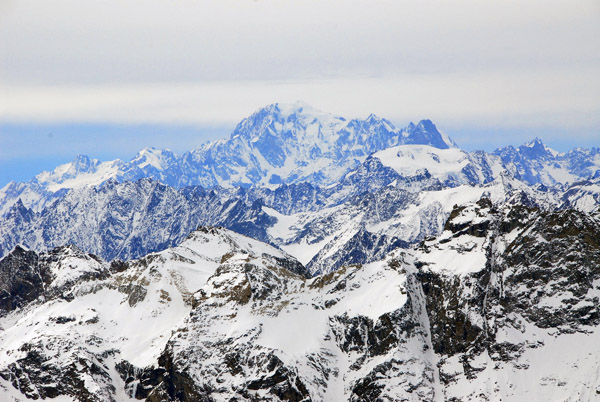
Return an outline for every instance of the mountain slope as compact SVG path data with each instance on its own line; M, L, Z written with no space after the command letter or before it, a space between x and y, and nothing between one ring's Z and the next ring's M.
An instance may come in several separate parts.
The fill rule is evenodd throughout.
M5 329L0 333L0 376L28 398L53 398L60 395L87 401L119 401L130 400L120 373L128 363L143 367L156 362L174 327L188 316L194 302L192 296L214 273L223 262L229 259L242 260L246 263L276 267L300 278L305 273L302 266L289 256L267 245L226 230L210 228L195 232L179 246L135 261L107 264L72 248L58 249L40 255L18 249L0 262L0 274L10 273L16 261L34 270L48 272L47 288L39 289L39 296L18 304L19 309L7 308L0 315L0 326ZM19 292L11 295L11 300L25 300ZM15 278L15 288L27 281Z
M483 199L476 203L455 208L441 235L424 243L416 252L416 265L420 267L419 277L427 300L427 309L432 327L432 342L435 353L440 355L439 367L448 400L486 399L493 400L593 400L600 391L600 384L595 373L598 367L597 349L590 346L600 338L598 300L600 269L597 255L600 251L597 236L600 230L599 222L582 212L571 210L545 212L533 207L521 205L493 205L489 200Z
M18 203L8 213L0 226L0 255L4 255L16 245L21 244L40 252L64 244L73 244L84 250L99 255L108 260L136 258L153 251L159 251L178 244L199 226L226 226L262 240L267 240L266 229L271 218L261 211L261 204L243 200L237 197L205 190L197 187L178 190L149 179L143 179L136 182L118 183L112 179L99 188L87 187L74 190L37 214Z
M72 272L72 267L80 267L62 287L49 286L42 296L22 302L17 309L8 309L0 318L0 387L13 387L29 397L66 396L65 400L211 400L272 401L381 400L592 400L600 390L597 374L600 313L598 299L600 288L600 221L576 210L549 211L518 203L518 197L497 203L485 198L454 207L438 238L429 238L413 250L391 252L382 261L351 266L309 279L303 266L279 250L223 229L204 229L194 233L180 246L130 262L106 264L71 248L40 255L18 249L0 262L0 272L10 272L16 261L46 261L25 266L45 266L49 272Z
M390 147L371 156L380 160L384 166L388 166L403 176L413 176L419 172L425 170L444 185L452 187L464 184L486 184L497 178L504 169L498 158L488 155L479 158L457 148L449 149L439 149L426 145L401 145L403 146Z

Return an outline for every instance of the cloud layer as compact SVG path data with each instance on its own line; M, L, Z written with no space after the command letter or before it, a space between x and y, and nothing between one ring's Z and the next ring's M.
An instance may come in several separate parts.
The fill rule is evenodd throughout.
M238 121L258 107L276 101L303 100L323 109L349 116L364 116L373 112L402 123L427 116L451 127L558 127L587 135L600 127L600 7L596 0L570 2L537 0L492 2L470 1L294 1L250 0L200 1L73 1L38 2L31 0L2 2L0 8L0 37L11 39L0 41L0 120L7 122L41 123L74 122L189 124L218 124Z

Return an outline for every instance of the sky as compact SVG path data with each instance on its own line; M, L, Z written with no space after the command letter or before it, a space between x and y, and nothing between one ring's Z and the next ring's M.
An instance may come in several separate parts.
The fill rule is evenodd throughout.
M400 126L429 117L463 148L492 150L503 145L518 145L537 137L562 152L576 146L600 146L600 2L596 0L491 0L396 0L392 1L280 0L159 1L155 0L57 0L50 2L27 0L0 0L0 187L10 180L27 180L35 174L73 159L79 153L102 159L128 159L147 145L183 152L210 140L226 137L240 120L267 103L305 101L316 108L349 118L366 117L372 112Z

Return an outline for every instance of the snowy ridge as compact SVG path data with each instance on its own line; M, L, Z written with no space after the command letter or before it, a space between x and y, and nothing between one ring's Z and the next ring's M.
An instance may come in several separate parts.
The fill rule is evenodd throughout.
M263 211L278 221L267 230L273 242L303 262L312 273L328 273L346 264L363 263L380 259L398 247L406 248L430 236L439 236L454 206L478 201L481 197L488 197L496 203L529 202L545 210L555 208L560 203L555 195L538 191L508 176L502 176L497 180L482 186L464 185L446 188L406 188L400 183L394 183L330 208L314 211L283 215L271 208L263 207Z
M173 328L188 316L193 304L193 293L203 286L225 258L237 258L269 264L279 264L302 272L299 264L278 249L223 229L209 228L193 233L180 246L127 263L119 262L109 265L71 249L57 250L37 256L30 251L29 258L40 259L39 270L50 270L50 277L56 277L40 297L0 318L0 325L5 329L0 335L1 376L6 380L20 385L21 392L29 397L45 398L55 394L69 395L95 401L130 400L119 374L119 363L122 359L141 367L155 363L164 348ZM22 261L21 250L0 261L0 273L6 273L14 259ZM42 368L34 357L39 352L46 362ZM29 381L19 378L22 369L27 370ZM56 372L54 378L44 377L44 371ZM84 364L84 368L73 372L71 366ZM53 293L52 289L60 285L63 290L59 293ZM94 279L83 272L99 272ZM82 378L82 383L73 382L72 375Z
M427 170L431 175L447 185L476 184L485 184L497 178L503 169L500 162L499 158L489 158L484 161L477 161L468 153L457 148L439 149L425 145L403 145L382 150L372 155L377 158L385 165L390 167L403 176L414 176L420 171Z
M561 199L563 203L561 207L564 208L574 209L592 214L593 213L598 213L600 204L600 177L594 179L575 183L567 189Z
M516 149L511 146L495 150L492 154L500 157L504 168L517 178L529 184L542 184L548 187L563 184L569 184L595 176L600 169L600 148L584 149L576 148L566 153L560 153L546 146L540 139L537 138L529 143L521 146Z
M405 248L429 236L438 235L453 205L476 200L484 194L493 194L501 201L520 193L531 202L548 208L559 205L557 193L536 190L506 175L483 186L457 185L456 181L442 183L427 172L405 177L384 166L374 157L369 159L354 174L346 176L339 185L325 189L304 185L280 187L274 191L262 189L240 190L188 188L179 190L146 179L133 183L109 182L99 189L84 188L71 191L52 206L37 214L18 203L11 209L0 226L0 256L20 244L39 251L65 244L73 244L108 260L136 258L149 252L158 251L177 244L198 226L217 225L275 244L294 255L314 272L327 272L346 264L367 262L382 258L396 247Z

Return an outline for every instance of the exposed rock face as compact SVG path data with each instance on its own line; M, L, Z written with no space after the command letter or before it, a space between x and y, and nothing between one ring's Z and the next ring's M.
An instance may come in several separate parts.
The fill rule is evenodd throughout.
M30 399L49 399L61 396L71 396L73 400L98 402L107 401L118 401L115 397L116 391L111 375L113 371L108 366L112 364L109 353L95 354L89 350L93 340L88 340L89 344L79 345L80 339L66 339L62 337L47 336L34 343L25 343L17 350L23 356L7 366L0 374L2 378L8 381L25 396ZM57 321L58 325L65 323Z
M433 397L434 369L426 354L412 355L412 347L426 343L426 330L420 320L424 304L414 305L405 286L406 274L398 270L399 262L379 263L366 267L351 267L330 275L309 280L279 269L245 263L232 258L222 265L195 296L194 307L189 317L176 330L160 358L158 369L140 371L137 377L129 376L130 384L155 384L153 388L144 387L148 400L195 400L199 398L206 400L279 400L292 401L389 398L403 398L410 394L427 399ZM357 305L352 292L368 295L377 293L385 300L376 307ZM186 378L185 385L173 383ZM178 390L178 396L169 390Z
M28 209L16 210L0 225L0 253L6 253L17 244L24 244L35 250L43 250L65 244L74 244L107 260L138 258L150 252L159 251L177 245L199 226L225 226L264 241L268 240L266 229L274 220L263 212L260 200L245 201L235 196L230 197L200 188L190 188L178 190L148 179L144 179L134 183L130 182L120 184L112 180L100 188L86 188L73 191L37 215ZM24 216L29 217L25 223Z
M43 291L45 286L49 281L48 272L44 269L40 269L38 262L38 257L36 253L31 251L27 251L20 247L16 247L9 255L0 261L0 286L1 290L0 309L4 312L9 312L28 303L38 298Z
M83 281L99 280L108 276L108 266L93 255L86 254L73 246L60 247L46 253L38 254L32 251L27 251L17 246L11 253L0 261L0 316L17 309L21 308L41 297L45 300L54 297L70 298L69 288L75 283Z
M193 295L213 274L217 277L226 276L234 272L237 266L228 260L241 261L240 267L253 276L252 267L257 264L280 274L305 279L308 273L303 266L291 257L272 247L220 228L204 228L190 235L182 245L161 253L148 255L136 261L105 263L72 247L59 248L47 253L38 254L18 248L0 262L0 271L14 280L3 283L12 296L4 299L5 309L0 322L5 331L0 332L0 350L4 357L0 366L0 378L20 391L29 398L44 399L61 395L84 401L122 401L134 396L153 397L143 393L144 387L137 387L138 391L128 390L128 370L138 374L147 364L163 364L166 369L150 369L155 377L171 372L170 380L178 391L172 394L175 399L184 387L186 377L171 370L165 349L173 328L187 316L196 302ZM238 287L217 286L223 294L240 303L247 302L249 293L245 281ZM45 281L37 293L31 294L22 284L39 277ZM197 394L189 393L189 400L198 400Z
M518 205L496 208L486 199L476 204L455 209L446 225L446 230L440 238L424 243L418 252L419 277L426 297L434 350L440 357L440 376L447 389L446 398L518 399L537 392L540 398L572 398L589 401L596 392L595 384L590 384L584 389L579 388L580 381L592 381L589 362L582 368L576 362L587 358L589 350L573 345L562 350L560 344L575 342L583 337L588 342L597 338L599 319L600 250L598 238L600 223L586 214L575 210L549 211ZM574 377L546 365L554 359L540 359L540 354L552 354L566 364L574 364L581 377ZM511 378L509 388L502 384L500 378ZM526 378L531 384L526 386L519 377Z

